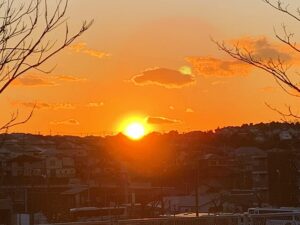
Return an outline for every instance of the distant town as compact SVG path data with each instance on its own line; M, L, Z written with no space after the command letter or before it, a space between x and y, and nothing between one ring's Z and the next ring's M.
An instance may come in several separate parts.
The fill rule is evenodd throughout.
M174 130L164 134L152 133L138 141L133 141L121 134L103 137L47 136L24 134L0 134L0 207L3 215L13 215L26 216L38 223L78 221L80 209L102 209L104 218L108 214L117 216L123 214L120 210L126 208L126 218L135 218L156 217L160 215L174 215L182 213L213 213L226 212L231 213L244 212L253 207L269 207L300 206L300 124L280 123L273 122L265 124L249 124L238 127L227 127L205 132L198 131L180 134ZM15 220L13 216L6 220Z

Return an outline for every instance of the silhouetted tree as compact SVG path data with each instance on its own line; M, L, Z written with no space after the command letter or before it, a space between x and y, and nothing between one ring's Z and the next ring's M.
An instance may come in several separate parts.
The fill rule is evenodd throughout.
M68 5L68 0L58 0L53 8L49 6L47 0L24 0L23 3L13 0L4 0L0 2L0 95L10 86L13 81L27 72L33 69L50 74L51 70L46 72L39 67L70 44L91 26L93 21L88 22L84 21L77 32L70 34L69 27L67 22L66 13ZM27 122L32 115L33 110L24 120L18 120L18 112L13 113L9 121L0 126L0 133L5 132L12 127ZM61 34L61 40L53 40L49 39L49 35L58 30L64 24L64 30Z
M264 58L257 55L251 50L237 44L233 45L229 45L224 42L220 42L213 40L217 45L219 49L225 52L233 58L244 62L262 70L272 75L279 86L288 94L293 96L300 97L300 91L299 80L297 80L299 73L290 73L290 65L286 63L283 57L278 56L277 58ZM300 7L293 11L289 8L289 4L285 3L280 0L261 0L272 8L284 14L293 19L297 22L300 22ZM300 48L294 40L294 33L288 31L287 27L284 23L281 27L282 31L280 35L274 28L275 36L281 43L287 46L293 51L300 54ZM282 116L284 120L289 118L300 119L300 115L296 113L292 110L291 106L287 105L286 111L284 112L273 107L267 104L268 107L277 112Z

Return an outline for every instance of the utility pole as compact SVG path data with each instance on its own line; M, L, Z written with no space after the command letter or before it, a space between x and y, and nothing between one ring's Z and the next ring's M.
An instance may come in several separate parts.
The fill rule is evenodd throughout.
M161 183L160 187L160 191L161 205L161 213L160 211L161 215L164 215L164 201L163 196L164 198L163 191L163 184L162 179L161 177L160 183Z
M128 175L127 166L126 167L125 163L121 163L121 171L122 179L124 190L124 202L125 204L129 203L129 192L130 186L129 188L130 183Z
M198 191L199 187L199 169L198 162L199 164L198 160L196 163L195 180L196 178L195 183L195 199L196 213L196 217L199 217L199 195Z
M90 185L91 169L92 169L90 165L90 161L88 161L87 166L88 172L87 176L88 174L87 181L87 189L88 187L87 192L88 207L89 206L91 206L91 202L90 199L91 201L90 194Z

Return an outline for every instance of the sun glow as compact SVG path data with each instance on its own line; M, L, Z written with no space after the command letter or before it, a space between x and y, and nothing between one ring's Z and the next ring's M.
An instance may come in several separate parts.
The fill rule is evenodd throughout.
M182 74L187 75L192 75L192 71L191 67L185 66L181 67L179 70Z
M131 116L124 118L120 124L119 122L118 130L128 137L129 138L133 140L139 140L152 131L152 127L148 124L147 123L145 117L139 116L141 117L135 116Z
M136 140L140 139L144 136L145 136L146 133L145 128L141 123L135 122L130 124L125 128L124 133L125 135L134 140Z

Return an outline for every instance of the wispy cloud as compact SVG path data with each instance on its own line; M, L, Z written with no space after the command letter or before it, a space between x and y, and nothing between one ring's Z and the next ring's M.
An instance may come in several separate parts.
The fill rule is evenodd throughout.
M17 105L28 108L32 108L35 107L35 109L46 109L61 110L59 109L71 110L76 108L74 104L70 103L51 103L38 101L36 102L27 102L15 101L11 103L13 104L11 105Z
M185 74L179 71L170 69L162 68L151 68L153 69L148 69L137 75L132 78L132 81L137 85L147 85L152 84L162 86L168 88L181 88L192 84L196 81L195 80L194 76L190 74Z
M69 47L70 50L77 53L80 53L91 56L91 57L95 57L99 59L100 59L111 56L112 55L108 53L103 51L99 51L94 49L89 48L85 42L80 42L75 44L74 44Z
M70 75L55 75L54 78L58 80L72 82L78 82L85 81L88 79L84 78Z
M54 104L53 107L55 109L69 109L69 110L77 108L75 107L76 106L70 103L60 103L58 104Z
M99 108L104 106L104 103L102 102L91 102L84 104L63 103L54 103L42 101L23 101L16 100L11 102L11 104L14 106L19 106L28 108L32 108L35 107L35 109L39 109L58 110L72 110L77 108L78 107L95 108Z
M85 106L89 108L98 108L104 106L104 103L102 102L91 102L85 105Z
M84 78L82 78L70 75L56 75L38 74L26 74L22 76L13 81L13 85L16 86L27 86L31 87L38 86L55 86L59 85L63 82L81 82L87 80Z
M50 122L50 124L55 125L69 125L76 126L80 125L79 121L75 119L67 119L69 120L58 121L54 121Z
M22 76L13 81L13 85L18 86L54 86L58 84L49 77L51 76L43 75L36 75L29 74Z
M20 102L18 103L13 103L28 108L34 108L35 106L35 109L46 109L51 108L51 104L44 102L36 102L38 103L30 102Z
M171 110L175 110L175 107L171 105L172 106L169 106L170 111Z
M190 108L187 108L186 111L188 113L194 113L194 110Z
M162 117L148 117L147 119L147 123L150 124L157 125L161 125L176 124L182 122L179 120L173 119Z

